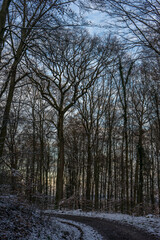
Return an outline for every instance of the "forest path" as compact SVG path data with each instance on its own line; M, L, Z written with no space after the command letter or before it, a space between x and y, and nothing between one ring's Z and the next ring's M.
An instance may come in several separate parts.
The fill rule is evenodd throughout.
M52 216L68 220L71 220L75 222L79 222L91 227L96 231L102 236L104 240L159 240L159 238L153 235L151 235L147 233L140 229L138 229L130 225L125 224L125 225L118 222L119 221L113 221L99 218L87 217L81 216L77 216L58 214L50 214L48 215Z

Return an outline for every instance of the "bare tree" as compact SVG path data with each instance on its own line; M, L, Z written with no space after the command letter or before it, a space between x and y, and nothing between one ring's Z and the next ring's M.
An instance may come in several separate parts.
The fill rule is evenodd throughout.
M122 60L120 56L119 59L119 69L120 81L120 85L118 86L116 82L119 98L122 106L123 112L124 130L125 148L125 169L126 181L125 185L127 201L127 212L129 212L129 172L129 166L128 153L129 149L128 142L128 104L128 97L129 89L128 87L131 76L133 65L133 64L132 60L129 66L127 71L125 68L125 74L124 71L124 67L122 64Z
M63 181L64 159L64 137L63 132L64 118L69 109L75 104L78 99L80 99L100 76L108 62L112 61L112 57L113 45L109 45L109 42L104 46L100 43L98 38L91 39L87 34L79 35L71 33L73 32L68 33L62 32L62 35L59 35L59 40L56 36L56 42L52 39L46 39L45 45L41 46L41 51L43 51L43 56L41 55L40 59L41 69L37 63L33 69L38 78L32 78L41 93L43 98L57 111L57 125L58 149L57 176L57 185L56 204L58 204L63 195Z
M99 184L99 155L100 151L99 142L99 135L100 121L102 117L104 111L105 101L105 89L103 80L100 86L95 85L91 87L87 94L82 97L78 103L78 108L82 124L84 128L86 136L87 142L87 166L86 173L87 171L86 178L86 200L91 200L91 183L93 178L92 175L92 171L93 161L94 163L94 168L95 190L95 208L98 209L98 198L99 192L98 188Z
M133 109L135 116L137 127L137 134L138 136L136 149L137 151L137 159L135 173L135 200L138 205L139 203L139 213L143 215L144 203L144 170L146 157L146 151L144 147L144 140L143 140L145 132L146 132L145 128L145 124L149 122L148 114L149 109L148 88L146 83L147 79L145 78L145 74L143 74L143 70L142 69L142 74L140 80L136 81L133 87L132 99L134 108Z
M142 48L146 47L152 50L152 56L154 52L159 55L160 53L159 37L160 31L159 33L160 20L159 22L160 10L159 12L160 5L159 1L153 0L145 0L143 1L139 0L135 1L131 0L127 1L123 0L120 1L116 0L101 0L103 1L94 0L89 2L85 4L87 8L95 9L106 13L109 19L108 22L112 22L111 26L120 29L119 33L122 38L122 44L127 43L131 46L141 46ZM102 26L105 27L106 20ZM129 31L128 33L127 28Z
M4 30L6 15L8 11L8 25L6 29L7 38L5 41L5 46L3 49L2 58L3 62L1 70L3 69L5 71L3 74L3 80L1 84L0 97L8 90L7 95L5 107L4 106L3 119L0 134L0 158L2 157L5 140L7 132L7 126L12 100L14 95L15 89L16 84L24 78L28 73L22 70L22 66L19 66L27 49L31 48L30 43L38 38L43 33L42 29L49 28L51 31L60 26L62 22L60 22L59 15L65 12L64 7L72 1L68 1L58 2L56 0L50 1L47 0L43 1L28 1L25 0L21 1L15 1L9 5L10 1L3 1L2 9L0 17L2 21L1 32L1 41L4 41ZM6 58L6 54L10 58Z

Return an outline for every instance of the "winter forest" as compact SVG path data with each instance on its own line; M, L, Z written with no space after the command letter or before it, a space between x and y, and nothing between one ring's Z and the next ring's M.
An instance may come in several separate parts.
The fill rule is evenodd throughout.
M85 211L103 211L142 215L160 213L160 66L160 2L155 0L130 0L126 1L108 0L35 0L0 0L0 194L7 193L15 193L44 209L50 207L57 209L81 209ZM103 15L103 21L98 22L98 17ZM89 19L93 12L96 19Z

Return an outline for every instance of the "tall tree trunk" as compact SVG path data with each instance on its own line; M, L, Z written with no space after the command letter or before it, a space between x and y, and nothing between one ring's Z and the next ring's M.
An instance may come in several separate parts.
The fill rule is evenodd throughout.
M99 157L97 154L95 158L94 171L95 185L95 210L98 210L99 204Z
M1 60L1 53L3 48L4 42L4 36L5 30L6 18L8 11L9 6L11 2L11 0L3 0L2 6L0 12L0 62Z
M9 115L12 101L14 93L15 87L16 70L17 69L16 67L12 69L11 80L10 86L7 99L5 109L4 111L2 124L0 134L0 159L2 158L4 146L6 136L7 132L7 126L9 119Z
M127 119L128 115L128 111L127 94L127 85L129 82L129 80L131 73L133 65L133 62L131 63L127 72L126 77L124 75L122 63L120 58L119 60L119 71L122 85L123 93L123 101L121 97L120 98L120 99L123 109L124 128L125 148L125 178L126 176L125 182L126 200L127 213L128 211L129 213L129 182L128 165L128 123Z
M99 133L98 135L99 129L99 122L97 121L96 139L95 152L94 167L94 174L95 190L95 200L94 204L95 202L94 206L97 211L99 207L99 174L100 168L99 164L100 160L99 157L100 159L99 152Z
M22 54L25 48L24 39L20 41L20 43L15 56L15 59L11 68L9 75L10 79L10 83L8 95L4 112L3 117L2 125L0 135L0 159L2 158L4 146L6 136L7 132L7 126L9 118L9 116L11 105L13 99L16 82L16 77L17 67L21 59Z
M155 187L154 189L155 185L154 186L155 178L155 174L154 176L155 172L154 157L154 152L153 141L152 130L153 132L152 127L151 125L151 155L152 165L150 177L151 184L150 191L151 198L152 210L153 214L155 210L155 195L154 197Z
M127 115L127 102L126 104L125 102L124 117L124 127L125 135L124 133L125 137L125 153L126 157L125 155L126 159L125 163L126 173L126 196L127 200L126 198L127 202L126 206L127 208L127 214L129 211L129 181L128 166L129 168L128 163L128 135L127 126L128 128L127 124L128 126ZM126 102L126 98L125 101Z
M134 185L134 205L135 207L138 202L138 179L139 165L138 152L137 154L137 158L135 170L135 176L134 180L135 178Z
M44 180L44 137L43 133L44 135L43 126L43 120L40 115L40 154L41 152L40 157L40 161L39 165L40 163L39 172L39 191L42 195L43 192Z
M156 146L157 145L156 149L157 155L157 181L159 197L159 215L160 213L160 163L159 159L160 143L160 117L159 106L160 104L159 97L158 93L155 93L155 104L156 108L157 122L158 129L157 129L158 131L157 142Z
M88 144L87 142L88 146L88 152L87 167L87 173L86 188L86 199L89 200L90 200L91 188L91 175L92 177L91 170L92 159L91 152L91 137L89 132L87 137L88 141Z
M64 118L64 114L63 112L59 112L57 128L58 132L58 153L57 170L56 188L56 199L55 206L57 209L60 201L63 197L63 182L64 164L64 134L63 130Z
M131 178L130 183L131 181L130 186L131 184L130 192L131 206L130 204L131 212L132 213L134 205L134 198L133 183L133 169L134 163L133 165L134 159L134 147L133 132L133 120L132 122L132 129L130 133L131 138L131 142L130 151L131 152L130 157L130 163L131 171L130 180Z
M123 137L122 143L121 156L121 211L123 214L124 210L124 203L125 189L125 185L124 170L124 158L123 160L124 154L123 155L124 147L124 135Z
M112 153L111 155L112 151L111 153L112 149L112 139L111 141L112 132L111 125L109 130L108 145L109 143L108 150L108 182L107 197L107 204L108 210L110 210L111 204L111 192L112 188L111 184L112 180Z
M139 137L138 150L139 166L139 181L138 196L138 204L140 204L140 207L139 212L142 216L143 214L143 158L144 152L142 142L142 138L143 136L142 131L142 127L140 124L139 133Z
M31 170L31 188L32 186L31 194L34 194L35 192L35 162L36 146L36 137L35 133L36 135L35 126L36 128L35 123L35 114L34 110L35 112L34 105L32 108L32 126L33 130L32 128L33 133L32 134L32 141L33 153L32 157ZM31 199L31 196L30 197Z

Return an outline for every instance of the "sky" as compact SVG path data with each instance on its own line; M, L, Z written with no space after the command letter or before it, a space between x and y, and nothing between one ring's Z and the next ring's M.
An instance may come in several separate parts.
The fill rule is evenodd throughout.
M72 10L76 12L76 13L84 18L85 23L86 21L85 27L88 31L89 33L93 35L96 34L102 36L108 32L111 31L113 32L113 25L111 30L111 26L112 24L111 17L110 19L107 15L107 13L101 12L97 10L94 10L86 11L80 8L76 5L75 4L71 4L71 6Z
M76 4L72 3L71 6L72 10L76 12L77 14L82 16L87 23L85 27L91 35L97 35L101 37L105 37L110 34L117 37L117 39L123 39L121 38L127 35L127 34L122 26L122 22L119 22L121 21L115 18L117 17L109 16L109 15L106 10L106 13L104 7L104 11L93 10L86 11L80 8Z

